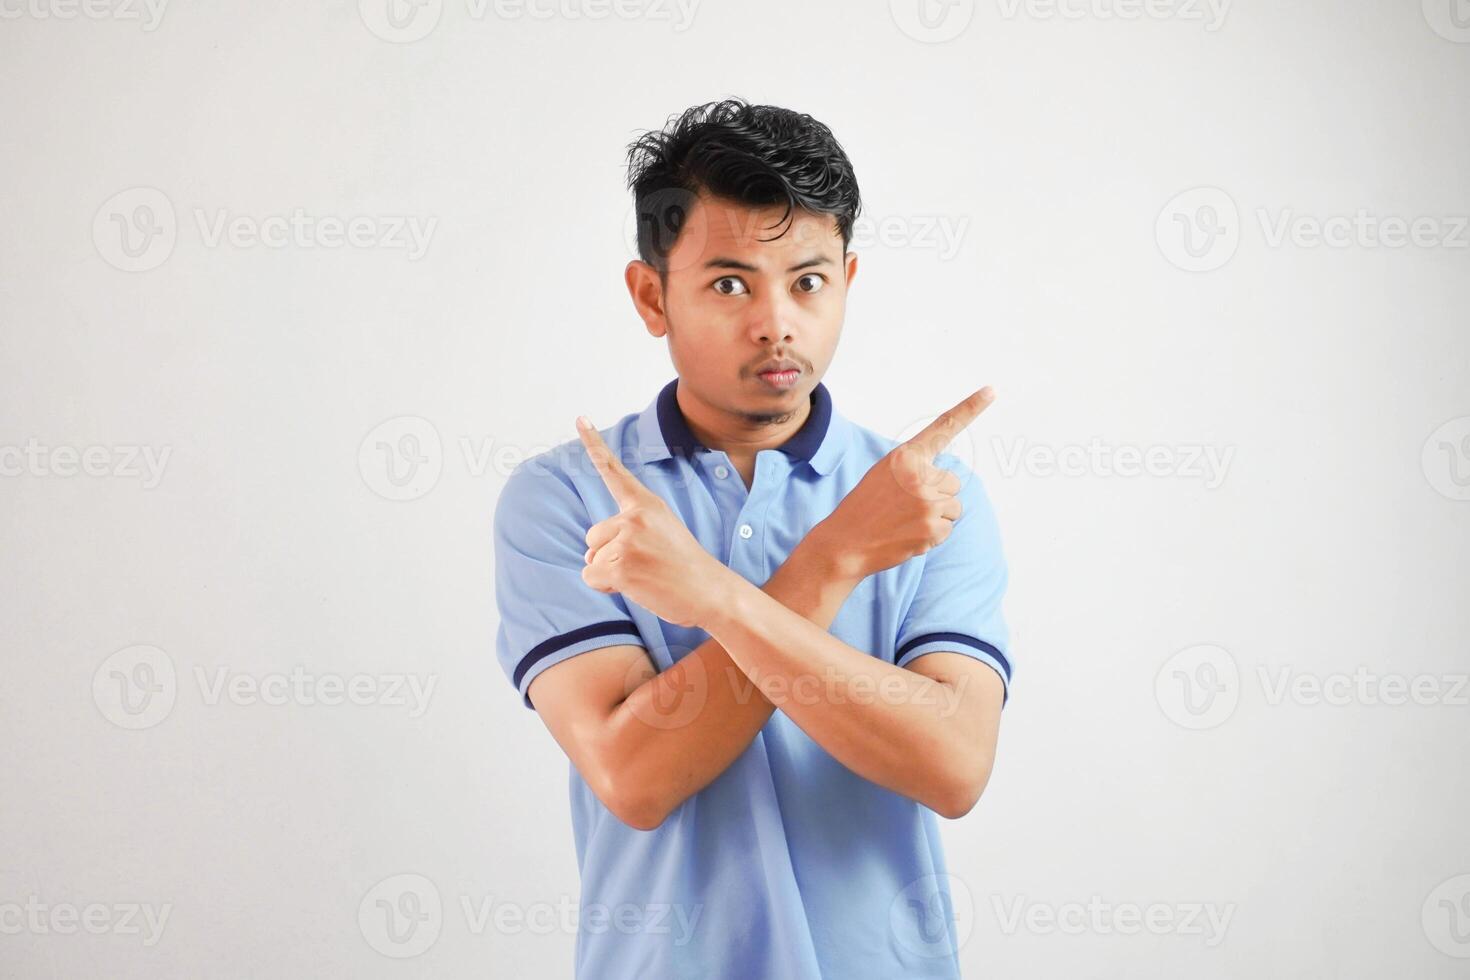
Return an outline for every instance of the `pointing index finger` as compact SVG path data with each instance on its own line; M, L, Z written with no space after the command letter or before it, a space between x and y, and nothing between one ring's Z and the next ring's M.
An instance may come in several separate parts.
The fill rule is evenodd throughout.
M922 430L908 441L908 445L926 454L925 458L931 461L994 400L995 394L991 386L985 386L973 393L946 412L941 414Z
M596 429L585 416L577 416L577 427L579 436L600 476L618 505L620 511L627 509L635 504L643 487L637 479L614 455L607 446Z

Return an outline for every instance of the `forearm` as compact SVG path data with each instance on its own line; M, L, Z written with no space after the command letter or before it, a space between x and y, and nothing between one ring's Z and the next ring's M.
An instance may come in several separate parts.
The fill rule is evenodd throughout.
M627 796L642 802L635 808L646 816L643 822L655 825L682 802L709 784L745 750L772 714L774 706L736 665L720 642L711 637L668 669L652 675L617 705L607 723L608 765ZM817 632L825 632L860 578L833 559L816 534L806 537L762 587L748 586Z
M989 764L981 756L983 740L968 731L957 709L966 678L951 686L858 650L741 581L726 581L719 605L703 626L742 672L760 687L788 692L776 705L833 757L860 776L924 804L943 814L967 810L979 770Z

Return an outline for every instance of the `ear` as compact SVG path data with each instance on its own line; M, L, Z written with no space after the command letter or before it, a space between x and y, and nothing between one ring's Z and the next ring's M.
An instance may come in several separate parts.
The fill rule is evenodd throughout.
M632 260L625 269L625 281L636 310L645 323L648 332L655 337L663 337L667 331L662 286L657 269L642 260Z
M849 251L845 257L845 271L847 288L850 288L855 278L858 264L858 254L854 251Z

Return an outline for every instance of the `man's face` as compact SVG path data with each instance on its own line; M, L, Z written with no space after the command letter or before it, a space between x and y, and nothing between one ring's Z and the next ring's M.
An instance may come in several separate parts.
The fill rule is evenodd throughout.
M856 254L844 255L834 216L794 210L781 238L772 238L783 226L783 206L755 208L702 195L695 202L668 257L667 285L660 291L657 272L643 261L630 263L625 278L651 334L668 337L670 353L681 382L699 401L752 422L780 421L802 407L828 367L841 333L847 291L856 271ZM779 373L764 372L771 361L790 361L793 369Z

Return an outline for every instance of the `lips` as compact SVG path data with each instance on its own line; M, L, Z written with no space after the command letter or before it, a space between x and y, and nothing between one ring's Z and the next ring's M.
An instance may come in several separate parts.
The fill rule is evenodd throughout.
M776 359L764 363L755 370L758 375L774 374L794 371L799 373L801 369L799 364L789 359Z
M764 369L756 373L759 379L770 388L778 390L787 390L793 387L800 377L802 372L799 368L792 368L772 370Z

